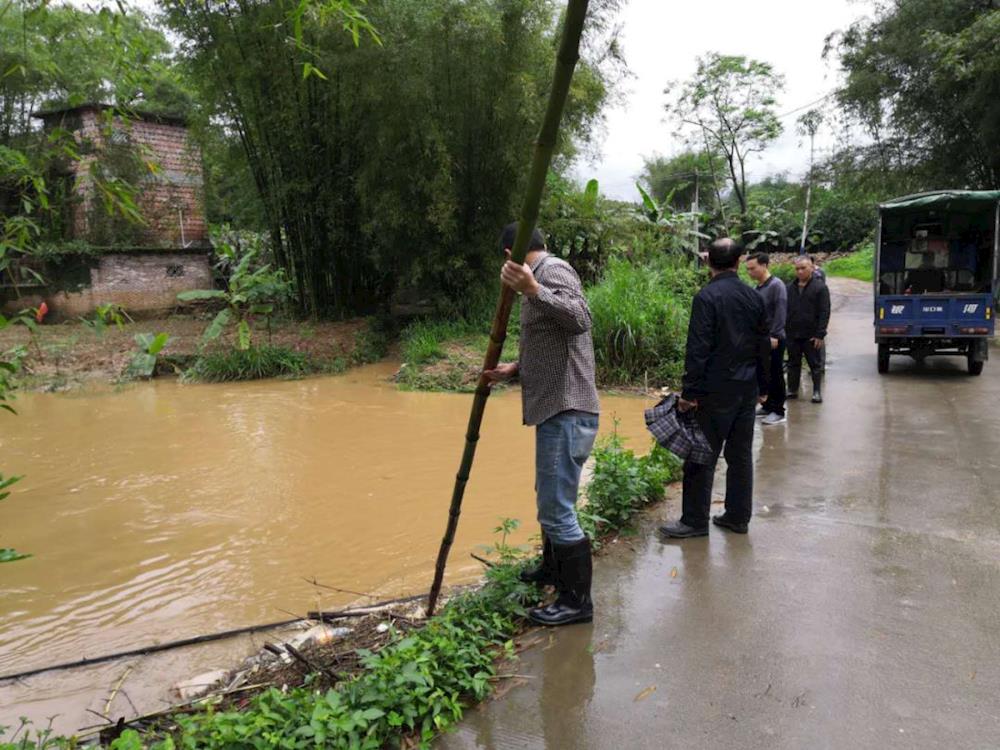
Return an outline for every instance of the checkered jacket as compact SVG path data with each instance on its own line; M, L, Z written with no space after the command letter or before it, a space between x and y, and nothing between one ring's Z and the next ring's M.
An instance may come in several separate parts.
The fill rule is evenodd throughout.
M682 459L697 464L709 464L715 455L701 428L697 423L691 411L682 413L677 409L678 403L676 394L670 394L664 398L654 407L645 411L644 416L647 427L659 444Z
M573 410L598 414L600 409L595 377L595 363L591 332L591 316L579 277L570 265L561 259L545 254L533 264L532 271L540 286L536 298L522 298L520 317L520 349L519 370L522 386L523 421L527 425L537 425L564 411Z

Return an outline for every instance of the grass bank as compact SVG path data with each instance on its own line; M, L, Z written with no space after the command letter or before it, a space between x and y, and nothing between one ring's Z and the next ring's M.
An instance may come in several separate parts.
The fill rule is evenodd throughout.
M185 375L187 380L213 382L276 377L298 377L310 374L341 372L355 365L376 361L386 356L392 337L384 322L374 318L337 322L313 322L288 319L273 321L270 330L263 324L253 326L252 347L240 350L232 332L205 346L201 336L210 321L202 316L178 316L110 324L84 319L38 325L34 331L19 325L10 325L0 330L0 352L19 350L20 369L12 378L17 388L59 391L97 382L113 383L133 377L133 361L142 348L136 337L166 335L166 344L156 352L153 370L157 375Z
M822 267L829 276L850 278L870 282L874 279L874 244L868 243L850 254L830 261Z
M691 300L706 278L706 271L698 269L685 260L665 257L648 263L637 264L624 259L610 259L599 281L585 290L591 310L598 384L603 387L668 385L677 381L683 368L683 353ZM432 320L413 323L402 333L401 352L403 363L396 379L402 387L424 390L473 390L488 343L489 314L455 320ZM518 311L514 309L502 360L513 361L517 359Z

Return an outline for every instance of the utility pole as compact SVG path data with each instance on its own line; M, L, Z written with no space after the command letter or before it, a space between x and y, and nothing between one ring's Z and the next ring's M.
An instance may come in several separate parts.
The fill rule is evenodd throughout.
M693 224L693 252L695 257L698 257L700 248L698 235L699 229L699 173L696 167L695 176L695 185L694 198L692 206Z
M824 119L821 110L813 109L802 115L798 120L799 131L810 136L810 151L809 168L807 178L807 188L802 233L800 243L800 253L804 253L808 228L811 197L811 191L813 178L814 150L815 136Z

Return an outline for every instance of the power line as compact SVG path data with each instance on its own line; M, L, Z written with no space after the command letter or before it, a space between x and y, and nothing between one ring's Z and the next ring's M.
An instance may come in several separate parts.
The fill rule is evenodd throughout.
M836 94L836 91L832 91L816 100L776 116L779 119L783 118L809 108L830 98Z

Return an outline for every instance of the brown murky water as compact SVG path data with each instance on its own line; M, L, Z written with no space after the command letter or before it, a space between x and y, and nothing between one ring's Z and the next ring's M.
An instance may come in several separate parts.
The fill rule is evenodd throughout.
M16 402L20 416L3 420L0 447L4 472L26 475L0 509L0 544L32 552L33 559L0 567L0 674L287 617L287 613L340 606L358 597L316 588L306 578L356 592L387 596L422 592L429 584L463 440L471 396L399 392L386 379L394 368L383 363L331 378L210 386L157 382L107 392L60 395L24 394ZM521 426L519 393L491 396L450 566L449 583L476 578L481 568L468 554L494 540L493 529L503 516L524 521L512 541L525 544L537 531L533 520L532 431ZM94 722L85 709L103 711L105 699L125 667L121 663L38 676L19 684L0 683L0 725L11 725L22 714L37 720L58 713L56 728L67 732ZM161 707L170 683L213 666L226 667L261 641L263 636L137 660L122 692L142 710ZM620 431L640 451L648 446L639 398L604 396L602 431L609 432L617 415Z

